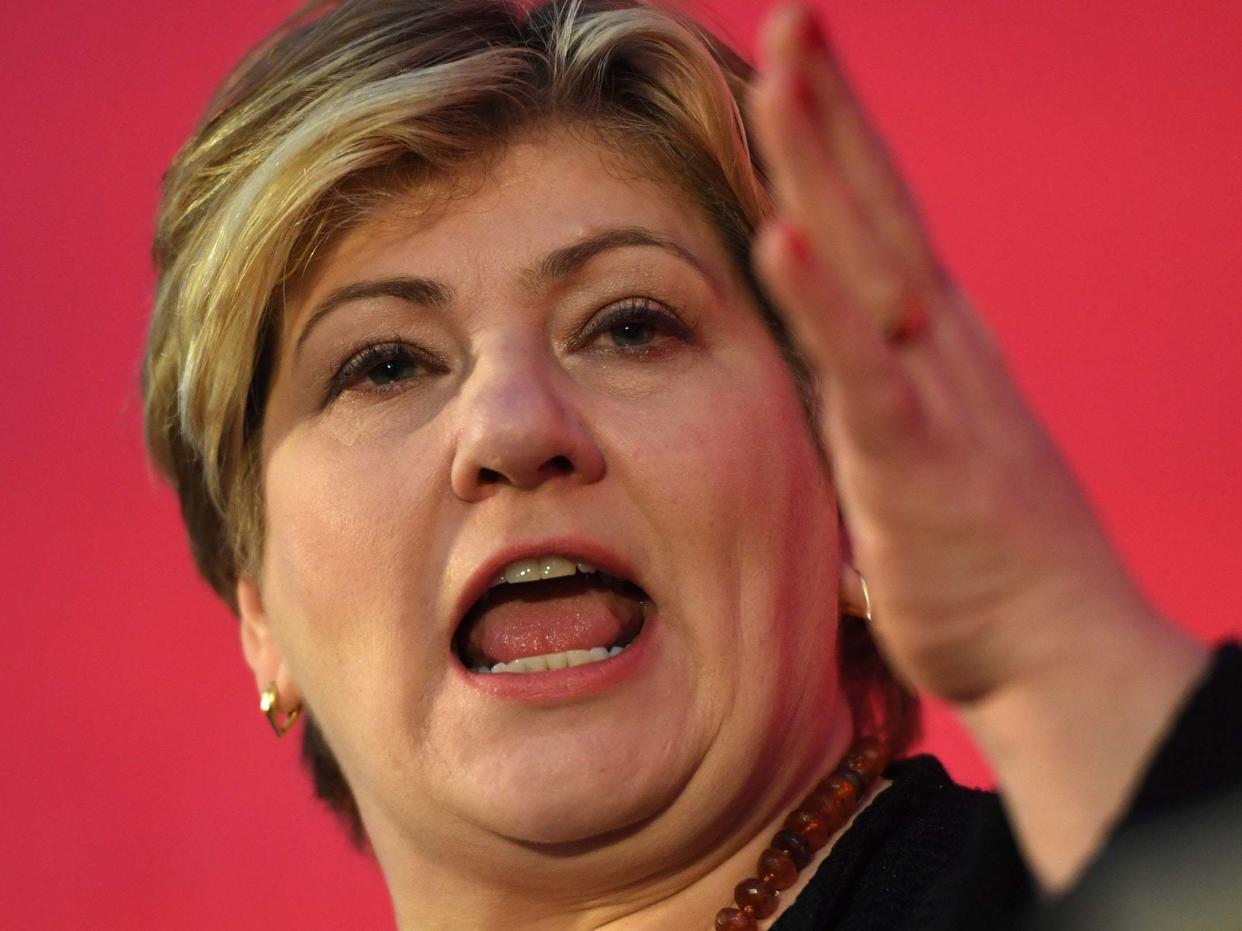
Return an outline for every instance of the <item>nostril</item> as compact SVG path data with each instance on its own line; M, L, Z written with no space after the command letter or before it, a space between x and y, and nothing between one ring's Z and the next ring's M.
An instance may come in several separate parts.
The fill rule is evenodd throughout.
M532 487L549 478L572 474L577 470L569 456L559 455L546 460L534 474L517 471L500 470L487 467L479 467L477 474L477 483L481 486L506 483L510 483L523 487Z

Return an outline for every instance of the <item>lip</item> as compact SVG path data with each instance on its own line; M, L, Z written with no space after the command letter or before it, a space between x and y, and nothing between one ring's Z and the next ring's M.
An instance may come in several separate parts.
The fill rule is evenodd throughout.
M453 657L451 665L466 685L495 698L545 704L582 698L607 690L634 676L649 663L659 637L658 613L654 603L648 600L642 631L621 654L601 661L563 669L521 674L499 673L482 674L469 671L449 646ZM556 555L590 564L610 575L626 579L648 591L630 562L618 553L588 538L573 536L557 536L514 543L493 553L472 572L455 602L450 636L454 637L469 609L490 587L504 566L518 559L549 555Z
M454 605L449 634L454 637L467 612L490 587L505 566L518 559L550 555L558 555L573 560L588 563L610 575L626 579L638 585L650 594L628 561L603 545L582 537L560 536L516 543L497 551L484 560L468 578Z
M583 699L604 692L638 676L651 662L657 651L661 632L657 613L651 608L639 635L622 653L607 659L575 667L531 673L473 673L459 662L454 664L456 674L468 686L490 697L511 701L547 705Z

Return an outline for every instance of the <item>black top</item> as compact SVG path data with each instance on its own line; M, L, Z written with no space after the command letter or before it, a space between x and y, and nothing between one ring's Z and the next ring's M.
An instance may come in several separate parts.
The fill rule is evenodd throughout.
M1212 820L1228 849L1231 876L1242 876L1242 830L1220 830L1220 813L1242 814L1242 807L1228 801L1242 794L1242 653L1236 643L1219 647L1203 680L1192 692L1153 761L1129 809L1075 889L1056 903L1037 902L1034 882L1018 852L996 794L955 785L936 758L924 755L893 763L884 774L893 782L856 818L794 902L772 926L772 931L951 931L1006 928L1025 923L1038 928L1067 928L1097 888L1113 887L1109 867L1125 863L1127 841L1155 822L1163 828L1215 804ZM1169 845L1147 844L1137 862L1158 872L1164 864L1156 862ZM1178 851L1203 849L1200 834ZM1192 882L1186 896L1198 895Z

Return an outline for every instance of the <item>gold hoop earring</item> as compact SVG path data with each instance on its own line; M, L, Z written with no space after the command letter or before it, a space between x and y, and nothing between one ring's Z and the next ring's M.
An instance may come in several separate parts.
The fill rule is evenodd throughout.
M867 622L872 622L872 610L871 599L868 586L866 581L862 574L858 573L860 585L864 599L865 607L865 612L864 617Z
M281 719L276 685L273 680L265 686L260 695L260 708L278 737L282 737L296 723L301 711L300 705L284 715L283 723Z

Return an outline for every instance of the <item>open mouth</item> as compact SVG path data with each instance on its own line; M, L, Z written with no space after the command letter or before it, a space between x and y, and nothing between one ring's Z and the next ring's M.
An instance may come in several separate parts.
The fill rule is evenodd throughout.
M504 567L491 587L467 611L453 638L454 650L466 668L476 673L538 673L604 661L623 652L642 631L650 599L636 583L604 572L587 563L560 556L545 556L518 560Z

